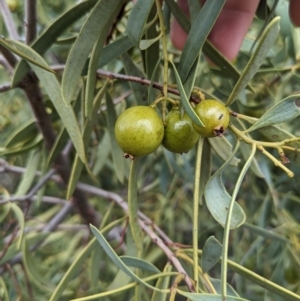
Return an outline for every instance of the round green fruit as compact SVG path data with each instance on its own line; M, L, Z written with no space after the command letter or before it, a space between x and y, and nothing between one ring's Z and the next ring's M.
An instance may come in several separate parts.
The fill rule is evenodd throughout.
M224 132L228 126L230 121L230 117L228 109L220 102L216 100L202 100L194 109L196 113L199 117L203 123L205 127L200 126L194 123L193 124L195 131L204 137L211 137L222 136Z
M155 151L162 142L164 134L164 126L162 121L156 110L149 106L136 106L125 110L118 118L115 125L115 135L117 142L121 149L125 152L125 156L134 157L145 156Z
M172 152L177 153L187 153L197 142L199 138L199 135L194 129L190 118L185 112L182 118L178 107L173 107L166 117L166 122L164 138L162 144L165 148Z

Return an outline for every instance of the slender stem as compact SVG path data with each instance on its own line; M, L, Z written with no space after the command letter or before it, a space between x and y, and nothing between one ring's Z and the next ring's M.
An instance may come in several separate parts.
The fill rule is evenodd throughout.
M221 290L222 300L226 301L227 289L227 269L228 253L229 239L230 227L231 219L236 198L242 182L247 171L250 166L251 163L256 151L256 144L252 144L252 149L251 153L244 166L238 178L232 195L231 200L229 207L224 230L223 243L222 253L221 274ZM237 143L237 147L239 147L239 143Z
M201 168L201 164L203 145L204 137L200 136L197 147L196 161L195 168L194 190L193 199L193 253L194 275L195 288L196 294L198 291L198 239L199 225L198 220L199 216L199 204L200 184Z
M163 94L165 98L162 102L163 106L162 114L164 123L165 122L166 106L166 101L168 90L168 58L167 43L164 20L161 7L162 5L160 0L156 0L157 12L159 20L160 25L161 37L163 53L163 59L164 63L163 72Z

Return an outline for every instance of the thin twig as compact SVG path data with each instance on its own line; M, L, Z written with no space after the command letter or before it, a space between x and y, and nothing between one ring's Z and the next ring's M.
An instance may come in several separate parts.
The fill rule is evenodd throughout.
M31 44L34 40L36 37L37 16L36 5L36 0L26 0L25 3L25 41L27 45Z
M186 271L185 271L177 257L174 254L167 246L163 241L144 221L139 218L139 223L141 227L148 235L157 246L165 253L168 258L172 263L179 273L181 273L184 277L185 282L190 291L194 293L195 289L194 286ZM117 203L127 214L128 211L128 204L124 201L122 197L115 193L103 190L99 188L94 187L88 184L78 183L77 187L81 190L97 195L101 196L105 198L110 199Z
M6 27L8 32L11 39L15 40L19 40L19 36L14 22L12 16L12 15L7 4L5 0L0 0L0 10Z

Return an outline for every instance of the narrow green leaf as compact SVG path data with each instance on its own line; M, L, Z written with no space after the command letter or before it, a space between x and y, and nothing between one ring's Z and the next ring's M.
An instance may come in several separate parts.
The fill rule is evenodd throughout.
M156 273L160 273L160 270L150 262L146 261L142 259L130 256L120 256L120 258L126 266L129 266L141 269L142 270L151 272Z
M4 146L8 148L13 147L15 143L16 144L20 143L20 141L22 141L30 139L37 134L37 128L36 121L34 118L30 118L30 119L26 121L15 129L8 137L5 142Z
M252 55L249 61L243 71L239 79L235 85L226 103L226 107L232 104L238 96L240 92L244 89L256 73L259 68L263 62L267 54L271 48L279 33L280 28L279 27L280 17L275 17L269 24L266 28L259 40L257 46Z
M62 99L61 92L61 88L59 83L57 79L54 74L48 72L32 64L30 64L42 84L43 84L46 91L62 121L67 130L70 137L78 154L83 162L86 161L83 141L77 120L74 112L71 106L65 106ZM19 44L17 47L21 50L26 53L29 47L23 47L23 44ZM46 63L42 57L37 54L36 57L37 62L41 62L46 65Z
M162 35L158 35L157 37L150 39L146 39L140 40L139 47L141 50L145 50L147 49L156 42L160 40L161 36Z
M143 251L143 238L140 226L138 220L138 213L137 186L138 176L139 164L141 159L138 157L131 161L129 178L128 187L128 212L130 229L132 234L133 239L139 251Z
M85 97L84 104L85 102L85 116L89 119L93 118L92 117L93 111L93 104L95 93L95 89L97 70L97 62L98 62L102 52L103 46L105 42L106 38L106 29L104 29L101 33L93 48L92 53L90 57L88 70L86 82Z
M108 79L97 94L94 100L93 111L92 109L93 114L90 120L86 119L84 128L83 133L83 141L84 145L88 145L97 117L101 102L109 82ZM73 163L71 172L67 189L66 199L70 199L71 195L72 196L78 182L84 163L86 163L86 167L89 169L88 163L87 162L83 162L79 156L80 155L76 155L76 156Z
M135 76L142 78L145 78L145 74L137 67L128 53L124 53L121 57L125 70L126 74L130 76L130 75ZM136 104L141 105L145 105L147 100L147 87L138 83L133 82L129 82L130 86L135 98L136 102Z
M112 155L116 173L118 178L121 183L123 183L125 174L125 164L122 150L120 148L117 143L114 132L115 124L117 117L114 106L113 101L110 96L108 92L106 95L107 114L107 118L108 130L110 136L111 146Z
M15 196L21 196L26 194L30 188L35 178L40 162L41 156L41 152L39 151L32 151L28 156L28 161L26 165L26 169L25 173L24 173L16 191Z
M204 193L207 207L210 212L217 222L221 224L224 227L226 223L229 208L231 200L231 197L226 190L223 184L222 179L222 174L223 170L227 167L237 151L237 146L229 158L209 180L206 185ZM244 212L238 203L234 202L232 217L230 221L230 228L233 229L238 227L244 223L246 217Z
M204 138L203 145L202 157L201 162L202 162L201 166L200 177L200 186L199 190L200 190L199 198L199 202L202 206L203 201L202 199L204 194L205 186L207 182L210 177L211 173L212 158L211 153L211 147L209 143L207 138Z
M154 2L154 0L138 0L133 7L128 19L127 23L127 27L126 31L129 38L133 43L134 45L138 47L140 41L143 34L144 28L148 18L148 16L150 12Z
M232 152L232 146L231 144L225 136L221 136L221 137L212 138L208 138L209 144L210 144L212 148L216 153L223 161L227 161L230 156L231 156ZM239 158L235 157L233 157L231 161L229 163L230 166L237 167L240 161L241 161Z
M204 43L221 10L226 0L216 0L214 1L206 1L204 5L198 14L192 26L187 38L181 57L178 69L178 72L183 83L184 83L196 59L199 54Z
M186 80L183 85L185 92L188 98L189 97L190 97L195 84L195 81L197 76L199 63L200 61L200 55L199 55L194 62L190 70Z
M298 95L293 95L286 98L276 104L268 110L265 114L261 116L259 120L254 123L247 131L248 132L255 130L259 128L264 127L289 121L299 116L300 114L300 94L296 94Z
M63 32L66 29L73 23L84 15L96 2L96 0L87 0L81 2L74 6L68 11L63 14L56 20L35 40L31 46L31 48L41 55L43 55L51 46ZM15 87L23 78L30 69L24 60L21 60L17 66L15 70L14 75L12 82L12 87Z
M56 158L58 154L60 154L66 144L66 143L69 138L68 139L68 134L65 127L63 125L60 130L56 137L56 139L48 155L46 165L49 166Z
M206 56L213 62L229 77L236 81L239 79L240 75L239 71L233 65L207 40L206 40L203 46L203 51ZM190 23L188 19L179 7L177 3L173 0L165 0L165 2L180 25L187 34L189 33L190 29ZM247 87L250 91L254 92L254 90L249 84Z
M204 273L207 273L220 259L222 252L222 246L220 242L213 236L210 236L206 241L203 247L201 261L201 266Z
M153 290L160 292L162 290L160 289L155 287L142 280L142 279L138 277L133 273L131 269L129 269L117 255L112 248L98 229L92 225L90 225L90 228L92 232L96 238L98 242L102 247L106 253L118 268L120 269L134 280L143 285Z
M209 279L214 287L217 294L221 294L221 281L220 279L216 279L211 277L209 277ZM227 296L240 297L239 295L232 286L228 283L226 284L227 290Z
M189 101L189 100L186 94L179 75L175 66L173 62L170 61L171 64L173 68L176 79L177 85L180 93L181 99L181 103L184 108L186 112L192 120L195 123L200 126L203 126L204 128L204 125L198 116L195 112Z
M107 46L103 48L98 65L99 68L103 67L113 60L117 58L124 53L125 53L133 47L133 43L131 41L128 37L129 36L125 36L115 41Z
M116 16L123 4L125 0L99 0L85 23L81 29L78 37L71 50L66 63L66 67L62 79L62 93L65 103L69 104L72 100L81 76L81 74L89 55L95 43L101 34L105 35L114 21Z
M2 38L0 38L0 45L1 45L9 50L18 56L22 58L28 62L51 73L55 73L47 64L46 62L42 62L37 60L36 56L38 55L32 48L20 42L13 40L5 40ZM26 48L26 52L22 50L24 49L22 48ZM20 48L19 45L23 45Z
M22 241L23 241L23 237L25 228L25 220L24 215L22 211L19 206L18 206L14 203L10 203L10 207L16 217L18 221L20 230L20 234L17 245L17 248L20 249Z
M188 298L189 298L190 301L220 301L225 300L225 299L222 299L222 296L218 294L219 295L207 294L201 294L191 293L180 291L178 291L179 294ZM249 301L248 299L240 298L241 297L226 296L226 297L226 301Z
M197 0L188 0L189 9L191 22L193 24L195 21L201 9L201 6L199 1Z
M7 288L5 283L2 277L0 277L0 283L1 291L1 295L0 295L2 300L5 301L10 301L10 300Z

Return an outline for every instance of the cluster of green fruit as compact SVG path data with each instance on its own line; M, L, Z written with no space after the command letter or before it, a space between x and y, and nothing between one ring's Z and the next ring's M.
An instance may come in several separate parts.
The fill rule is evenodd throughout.
M115 136L120 148L124 151L126 155L133 158L147 155L155 151L161 143L169 151L176 153L186 153L196 144L200 135L204 137L212 137L221 136L229 124L230 118L228 110L223 104L216 100L202 100L194 109L196 113L205 126L205 128L194 123L186 113L181 117L179 107L173 106L172 110L167 114L165 126L161 118L153 107L149 106L136 106L125 110L117 119L115 127Z

